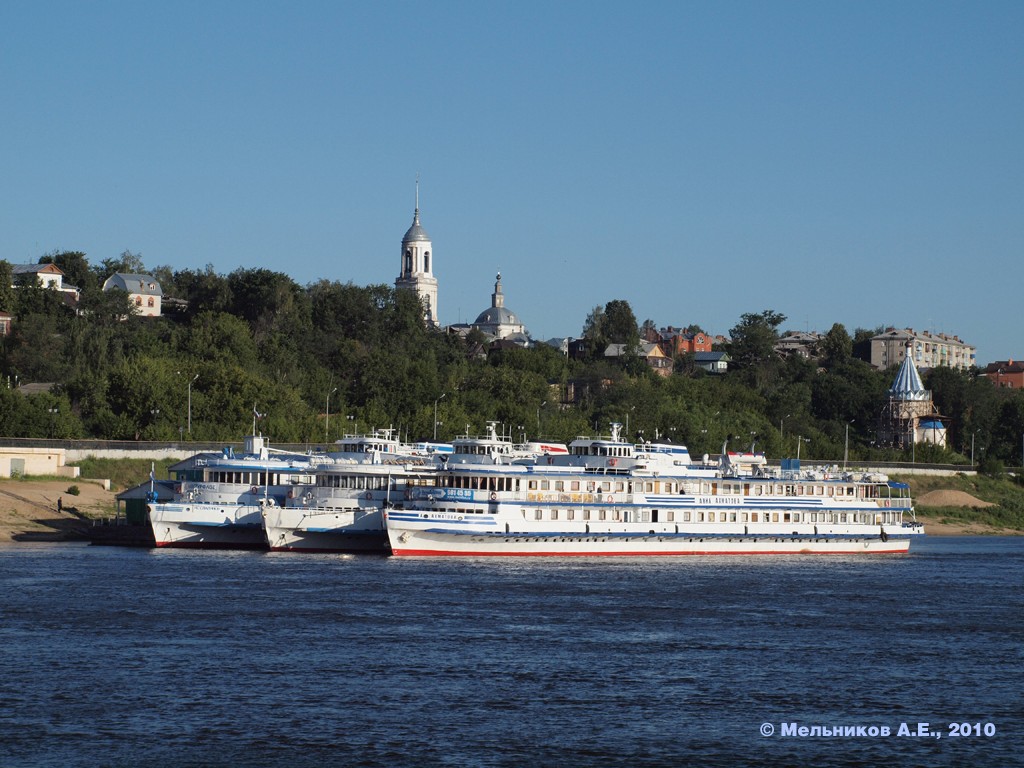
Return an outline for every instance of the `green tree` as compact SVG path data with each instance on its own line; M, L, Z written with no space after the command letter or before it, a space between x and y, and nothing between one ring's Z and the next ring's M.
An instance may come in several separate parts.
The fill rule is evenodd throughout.
M181 352L192 359L219 362L226 365L234 364L249 370L260 369L257 348L249 327L244 320L231 314L208 312L200 315L191 323L186 334L181 340Z
M823 422L833 422L834 428L830 431L834 439L839 439L840 426L845 434L845 423L850 423L851 441L855 438L861 439L872 434L887 400L888 377L859 360L851 360L847 364L818 375L813 381L811 405L813 414Z
M585 320L582 331L582 336L586 343L585 359L590 360L601 359L609 342L607 330L607 321L603 305L596 305L590 312Z
M34 276L22 276L21 280L17 281L17 288L13 291L15 308L14 314L20 318L32 315L43 315L58 318L68 318L73 312L66 302L66 295L52 286L44 287L38 283Z
M627 348L638 348L640 339L640 335L636 318L634 313L628 302L624 300L612 300L605 306L604 311L605 318L604 329L606 336L610 343L624 344Z
M227 312L233 307L233 299L231 289L226 278L216 273L209 263L202 271L184 270L174 273L174 284L176 297L188 302L188 308L185 314L185 320L188 321L205 312Z
M7 341L9 371L19 376L22 383L35 382L62 382L67 371L65 353L65 340L58 317L46 314L29 314L20 317L13 327L11 336ZM26 289L19 287L19 292Z
M979 375L976 369L968 372L942 366L929 370L924 377L924 383L932 393L932 398L937 410L944 416L947 427L947 445L968 457L973 436L977 449L994 447L993 440L999 423L1001 406L1010 394L1008 390L997 389L986 377Z
M623 300L612 300L605 306L597 305L587 317L583 330L583 336L586 341L586 359L594 361L603 359L607 348L611 344L621 344L625 346L625 354L620 361L624 366L636 369L635 362L640 350L640 335L635 316L628 302Z
M852 357L853 349L853 342L843 325L836 322L825 335L821 342L822 356L822 362L825 367L834 367L843 363Z
M781 365L774 348L779 337L778 328L786 319L785 315L769 310L765 310L760 313L746 313L742 315L739 323L730 330L731 340L728 351L732 359L732 366L744 375L746 380L761 389L770 383L774 383Z
M0 260L0 311L5 311L14 314L16 310L16 301L12 265L5 260Z
M137 315L139 310L127 292L118 288L105 291L93 286L82 290L79 302L79 312L90 319L94 325L101 325L121 322L127 318Z
M1001 405L996 429L993 438L993 447L990 454L1002 459L1007 466L1024 466L1024 393L1016 389Z
M294 310L302 291L296 283L285 274L265 269L238 269L230 274L227 279L232 299L231 313L246 320L257 335L263 335L270 332L278 321Z

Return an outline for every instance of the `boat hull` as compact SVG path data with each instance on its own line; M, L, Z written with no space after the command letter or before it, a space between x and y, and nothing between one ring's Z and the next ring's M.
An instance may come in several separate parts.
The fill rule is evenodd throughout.
M388 542L380 510L371 508L339 509L278 507L265 510L263 517L265 537L271 551L282 551L316 553L350 553L385 554L389 553Z
M191 504L170 504L151 505L149 515L156 548L229 549L265 550L267 546L258 507L246 506Z
M811 554L901 554L909 551L910 536L829 536L707 535L674 534L658 535L617 534L601 535L544 535L421 531L388 527L392 555L398 556L460 556L475 557L506 556L593 557L597 556L634 557L705 555L788 555Z

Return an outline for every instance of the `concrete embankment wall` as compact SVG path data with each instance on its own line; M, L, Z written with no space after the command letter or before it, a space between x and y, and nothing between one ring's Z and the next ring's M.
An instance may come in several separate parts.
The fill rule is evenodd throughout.
M157 442L130 441L56 440L39 440L0 438L0 476L11 476L10 457L25 458L23 474L67 474L74 477L75 467L64 467L89 458L108 459L184 460L200 452L220 452L229 445L237 454L243 450L243 443ZM969 475L976 474L974 469L963 465L940 465L913 463L877 463L865 464L848 462L848 469L860 472L875 472L890 475L924 475L947 476L961 473ZM324 450L323 444L270 444L271 449L301 453ZM829 465L836 472L842 471L840 464L820 460L806 461L801 462L804 469ZM41 466L42 457L51 457ZM778 461L771 461L772 466L778 466ZM14 466L21 466L16 460Z
M171 442L139 441L65 440L41 440L0 437L0 455L5 453L16 456L52 455L61 457L61 467L64 463L71 464L90 458L105 459L184 460L200 452L220 453L229 446L238 454L244 449L243 442ZM305 444L278 444L269 443L268 448L275 450L304 453L310 450L323 450L323 445ZM46 474L39 471L31 474Z
M100 459L167 460L177 461L189 458L200 452L220 453L229 446L238 454L245 449L243 443L221 442L217 443L75 440L39 440L0 437L0 476L7 477L14 475L50 475L78 477L78 467L64 466L92 458ZM324 451L323 445L305 444L268 444L271 450L305 453L311 450Z
M156 461L165 459L182 460L190 457L201 451L198 449L167 448L158 450L152 449L135 450L119 449L83 449L67 450L66 455L67 463L75 463L89 458L102 459L143 459Z

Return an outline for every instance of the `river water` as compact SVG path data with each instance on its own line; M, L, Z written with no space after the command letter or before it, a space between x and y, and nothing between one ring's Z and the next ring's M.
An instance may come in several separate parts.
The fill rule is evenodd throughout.
M431 559L127 549L74 545L18 544L0 547L0 766L506 766L819 765L1021 765L1024 744L1024 538L932 538L916 543L908 556L805 556L655 559ZM951 724L967 723L970 736L953 736ZM898 735L902 725L915 734L927 722L929 735Z

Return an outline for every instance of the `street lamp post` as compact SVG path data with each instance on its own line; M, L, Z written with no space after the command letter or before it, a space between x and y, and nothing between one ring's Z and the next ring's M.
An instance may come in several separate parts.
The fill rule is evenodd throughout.
M844 472L847 468L848 456L849 428L850 424L855 423L855 418L846 423L845 428L844 462L843 466Z
M55 431L55 422L56 416L59 412L59 407L52 407L47 409L51 415L50 434L50 438L52 439L54 435Z
M447 393L445 392L439 397L435 399L434 404L434 413L433 436L433 440L436 441L437 439L438 415L438 403L446 397Z
M975 465L975 436L978 430L977 429L972 432L971 439L971 463L972 469Z
M542 401L542 403L538 406L537 411L537 438L540 439L541 431L541 418L540 420L541 409L546 405L546 401Z
M802 436L798 436L797 450L797 454L796 458L799 463L800 457L801 447L803 442L810 442L810 438L803 438Z
M325 443L329 441L329 417L330 413L329 408L330 397L339 389L335 386L328 394L326 399L325 420Z

